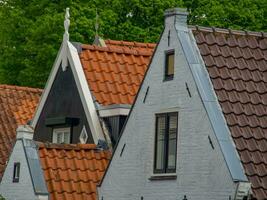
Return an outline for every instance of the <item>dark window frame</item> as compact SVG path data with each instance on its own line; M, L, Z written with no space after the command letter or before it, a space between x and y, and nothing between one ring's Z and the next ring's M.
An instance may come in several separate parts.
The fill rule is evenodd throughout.
M173 73L173 74L168 74L168 66L169 56L172 55L174 56L173 67L173 72L175 67L175 51L176 50L172 49L170 50L165 51L165 66L164 77L164 81L174 80L173 79L174 77L174 72Z
M154 151L154 163L153 170L154 174L161 174L176 173L177 159L177 150L178 132L178 112L170 112L166 113L160 113L155 115L155 132ZM177 117L176 126L176 132L175 151L175 168L169 169L168 168L168 161L169 137L169 120L170 116L175 116ZM163 155L164 153L164 158L163 165L164 165L163 169L157 169L156 164L157 166L157 149L158 131L158 118L164 116L165 118L165 124L164 143L164 150Z
M20 174L20 162L16 162L14 163L13 174L13 181L14 183L18 183L19 182Z

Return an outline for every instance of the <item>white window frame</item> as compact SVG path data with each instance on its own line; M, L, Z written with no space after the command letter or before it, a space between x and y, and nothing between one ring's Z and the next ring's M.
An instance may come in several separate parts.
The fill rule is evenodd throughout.
M63 128L54 128L53 131L53 143L62 143L69 144L70 142L71 133L71 129L70 127L67 127ZM59 134L63 134L63 141L61 142L58 141L58 136ZM68 138L67 141L64 141L64 138L65 134L68 134Z

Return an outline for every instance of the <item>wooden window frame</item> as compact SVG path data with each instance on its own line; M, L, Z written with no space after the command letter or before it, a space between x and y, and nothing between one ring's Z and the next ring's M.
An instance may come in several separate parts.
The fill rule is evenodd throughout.
M14 183L18 183L19 182L20 172L20 162L16 162L14 163L13 174L13 181Z
M171 74L168 74L168 66L169 56L172 55L174 56L174 64L173 69L175 65L175 53L174 49L171 50L165 51L165 68L164 77L164 81L165 81L173 80L174 74L175 73Z
M154 151L154 163L153 170L154 174L167 174L176 173L177 159L177 149L178 131L178 112L170 112L168 113L164 113L156 114L155 117L156 121L155 122L155 132ZM175 151L175 168L173 169L168 169L168 161L169 137L169 116L174 116L174 114L177 118L176 127L176 132ZM164 159L163 164L164 166L162 170L156 168L157 162L157 148L158 130L158 118L164 116L165 118L165 124L164 143Z

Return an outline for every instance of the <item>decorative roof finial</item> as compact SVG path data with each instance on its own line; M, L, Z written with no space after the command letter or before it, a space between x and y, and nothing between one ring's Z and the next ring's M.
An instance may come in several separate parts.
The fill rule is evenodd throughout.
M64 24L65 32L63 38L63 45L62 49L63 53L62 58L62 68L64 72L67 69L68 65L67 52L67 48L68 44L67 44L69 40L69 33L70 19L69 21L70 16L69 12L69 8L66 8Z
M95 28L95 36L98 36L99 22L99 18L97 10L97 7L96 10L96 15Z
M69 41L69 31L68 33L69 29L70 23L69 17L70 19L69 8L66 8L66 10L64 24L65 31L63 39L65 40L63 41Z

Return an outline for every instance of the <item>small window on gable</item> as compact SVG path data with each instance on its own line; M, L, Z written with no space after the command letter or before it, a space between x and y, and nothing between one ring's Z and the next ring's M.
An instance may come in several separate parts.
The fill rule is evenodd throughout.
M172 51L168 51L166 52L165 65L165 75L164 80L172 80L174 76L174 50L170 50Z
M156 117L156 127L155 148L154 169L154 173L175 173L176 171L176 163L177 141L177 137L178 117L178 113L176 112L174 113L169 113L157 114Z
M68 144L70 143L70 135L71 137L70 131L70 127L66 127L68 128L54 128L53 131L53 143L61 143L59 144L63 143Z
M20 163L19 162L15 162L14 164L13 175L13 182L19 182L20 170Z

